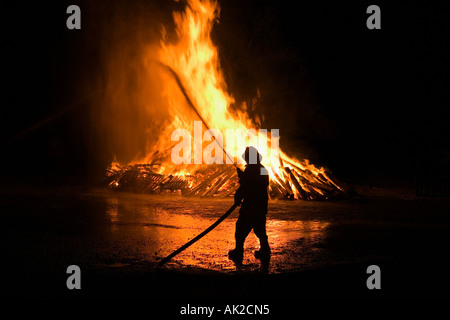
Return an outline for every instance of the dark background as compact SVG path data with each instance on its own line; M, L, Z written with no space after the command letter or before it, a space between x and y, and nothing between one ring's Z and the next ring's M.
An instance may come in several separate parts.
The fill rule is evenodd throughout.
M345 3L339 2L317 2L243 1L232 0L221 2L220 21L213 30L213 39L218 47L229 89L239 102L252 100L259 88L261 95L253 112L265 115L264 128L280 128L281 147L294 155L309 158L313 163L327 166L345 182L390 187L414 187L414 180L423 158L431 154L450 151L448 139L449 75L449 9L442 4L374 2ZM183 4L167 1L103 1L99 4L87 1L67 2L56 3L8 4L1 21L3 95L1 111L2 177L58 179L96 182L114 155L102 148L107 131L98 130L92 96L100 94L89 90L102 75L102 48L117 35L107 31L114 30L115 18L131 22L122 36L133 32L134 13L144 26L155 29L162 24L170 24L172 10L182 8ZM72 3L81 7L82 30L66 29L66 7ZM372 3L381 7L381 30L367 30L366 25L366 9Z

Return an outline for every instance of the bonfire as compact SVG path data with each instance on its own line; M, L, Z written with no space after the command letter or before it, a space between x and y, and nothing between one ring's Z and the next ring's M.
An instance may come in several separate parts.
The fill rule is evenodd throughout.
M106 172L104 182L107 187L114 190L144 193L179 193L186 196L223 197L232 196L239 186L236 167L243 167L242 154L247 146L254 145L263 156L262 163L270 176L269 197L274 198L312 200L337 198L346 192L344 185L325 168L315 166L306 159L297 159L290 157L279 148L279 136L283 131L267 130L261 128L261 119L256 117L250 118L247 112L247 106L244 102L239 108L234 107L235 101L232 94L228 92L219 60L218 50L211 39L211 31L219 16L220 11L217 3L212 1L189 0L184 12L173 12L173 19L176 27L177 41L169 40L164 31L155 58L155 52L149 53L147 63L157 65L161 69L163 94L170 119L159 131L158 139L149 145L143 156L129 163L112 162ZM192 139L174 134L181 129ZM174 162L174 156L182 160ZM180 148L182 142L186 148Z

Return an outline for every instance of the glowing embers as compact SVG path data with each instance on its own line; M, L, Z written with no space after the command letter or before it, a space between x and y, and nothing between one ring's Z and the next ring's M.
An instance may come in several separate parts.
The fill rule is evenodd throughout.
M158 194L165 193L176 193L191 196L207 196L225 197L231 195L238 187L237 174L233 166L210 166L196 172L192 175L179 174L167 176L153 172L151 165L143 164L131 165L123 167L116 164L109 168L103 182L106 187L116 191L121 191Z
M103 181L104 185L114 190L142 193L159 193L189 190L195 177L188 175L171 175L167 176L153 172L151 165L143 164L130 165L123 167L115 163L107 171L106 175Z
M166 175L155 173L153 166L149 164L136 164L122 167L115 162L108 170L103 182L106 187L116 191L157 194L172 193L188 196L213 197L222 198L232 196L239 186L237 174L235 167L230 165L214 165L204 166L190 174L180 174ZM271 179L268 190L270 198L277 199L323 200L340 198L345 195L345 191L338 185L344 185L331 178L331 173L325 172L316 174L306 168L294 167L281 167L279 172L275 174L275 179Z

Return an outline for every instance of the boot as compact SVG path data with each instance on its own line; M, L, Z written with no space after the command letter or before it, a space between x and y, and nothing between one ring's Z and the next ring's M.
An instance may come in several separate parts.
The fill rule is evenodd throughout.
M254 256L255 254L255 258L262 260L264 259L265 260L270 257L271 253L270 247L268 243L267 239L263 239L260 244L260 249L256 251L255 250Z
M229 251L228 255L229 259L236 263L238 265L242 265L243 257L243 249L240 249L236 248L234 249Z
M255 257L256 258L262 260L262 259L266 259L271 256L271 252L270 248L262 248L259 250L255 251L254 255Z

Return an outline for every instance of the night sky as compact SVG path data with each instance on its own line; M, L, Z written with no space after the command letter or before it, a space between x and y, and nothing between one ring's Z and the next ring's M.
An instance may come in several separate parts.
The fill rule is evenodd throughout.
M250 1L229 0L221 2L220 22L214 28L212 36L219 49L222 65L230 90L238 102L251 100L259 89L261 96L255 112L266 116L263 127L280 129L281 147L294 155L303 155L314 163L326 166L345 182L400 187L414 187L414 179L423 157L440 152L450 152L448 122L450 69L449 22L450 11L445 5L380 2L349 3L316 1L312 2ZM89 91L102 76L103 65L101 48L110 41L134 31L133 21L150 28L154 35L162 23L169 23L172 9L182 8L182 4L168 1L104 1L100 4L89 1L63 2L59 3L8 4L1 20L3 59L3 91L1 114L2 166L9 169L1 175L6 176L19 172L24 176L50 176L87 178L98 177L112 157L104 146L106 132L99 131L90 97L101 93ZM66 29L66 7L71 4L79 4L82 14L82 30ZM372 3L381 7L381 30L367 30L366 25L366 9ZM115 20L128 21L129 28L118 32Z

